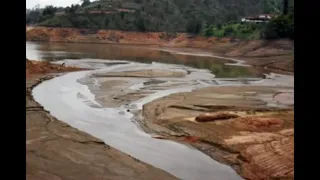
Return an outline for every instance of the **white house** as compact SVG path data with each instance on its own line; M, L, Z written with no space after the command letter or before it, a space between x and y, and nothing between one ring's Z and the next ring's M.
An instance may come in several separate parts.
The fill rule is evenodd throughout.
M246 22L261 23L267 22L274 16L266 14L262 14L262 15L250 17L245 17L241 19L242 22Z

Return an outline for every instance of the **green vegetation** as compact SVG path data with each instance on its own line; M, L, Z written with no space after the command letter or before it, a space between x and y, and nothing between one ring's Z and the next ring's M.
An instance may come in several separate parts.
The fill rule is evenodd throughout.
M64 8L56 8L55 15L45 16L44 12L53 8L48 6L43 9L33 9L27 15L26 24L36 24L46 26L54 26L63 27L67 26L89 28L100 28L136 31L156 31L183 32L187 31L193 33L198 33L202 27L207 24L222 24L231 21L239 21L243 16L254 15L271 11L270 9L280 10L282 0L193 0L100 0L91 2L88 0L83 0L80 4ZM30 13L38 10L38 14Z
M267 23L263 24L248 23L230 22L223 25L210 26L204 29L202 33L203 35L208 37L212 36L219 37L230 37L244 39L261 39L259 38L268 39L272 39L287 38L294 39L294 6L293 1L288 2L288 0L284 0L283 3L284 3L283 14L280 15L272 19Z
M203 33L203 35L207 36L208 37L212 36L219 37L231 37L243 39L256 39L260 38L260 34L262 29L265 25L264 24L246 23L240 23L232 22L223 25L211 26L205 29Z
M186 31L189 33L193 34L197 34L201 31L202 27L202 22L199 20L194 19L189 21L188 21L186 25Z
M43 9L37 8L27 11L26 18L26 23L54 27L70 27L100 29L112 29L132 31L155 31L178 32L187 32L193 34L201 34L205 36L228 37L232 37L244 39L252 39L265 38L269 39L278 38L293 38L293 0L196 0L101 0L90 2L90 0L83 0L78 4L74 4L66 8L59 7L47 6ZM266 24L240 23L241 18L246 16L257 15L263 13L280 13L283 12L283 15L277 17Z
M276 18L271 20L262 31L262 38L268 39L287 38L294 39L294 9L292 8L290 13L281 15Z

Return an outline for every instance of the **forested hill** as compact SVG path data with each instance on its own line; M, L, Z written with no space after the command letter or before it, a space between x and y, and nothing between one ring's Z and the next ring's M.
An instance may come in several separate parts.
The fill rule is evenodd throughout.
M240 21L243 16L255 15L263 13L274 13L281 14L282 8L283 0L101 0L95 1L83 0L80 4L73 5L64 8L58 7L48 6L43 9L37 8L27 11L26 24L33 24L56 27L69 27L86 28L109 29L113 29L135 31L159 31L184 32L189 23L198 26L205 27L209 25L214 25L221 24L232 21Z

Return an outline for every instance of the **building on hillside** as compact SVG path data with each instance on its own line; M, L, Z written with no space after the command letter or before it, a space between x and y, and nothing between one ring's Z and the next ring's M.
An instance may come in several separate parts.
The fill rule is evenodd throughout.
M262 14L262 15L247 17L242 18L241 21L244 22L259 23L263 23L270 22L268 21L274 17L276 16L274 15Z

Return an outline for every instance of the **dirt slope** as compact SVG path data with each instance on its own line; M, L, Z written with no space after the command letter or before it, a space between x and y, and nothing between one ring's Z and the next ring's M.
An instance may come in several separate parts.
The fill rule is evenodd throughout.
M225 54L229 56L266 56L287 54L292 52L293 42L289 40L276 40L272 41L252 40L249 41L245 40L235 40L231 38L223 38L195 36L184 33L147 32L144 33L140 32L132 32L113 30L93 30L87 29L65 28L35 27L28 27L26 29L26 40L31 41L69 42L78 43L109 43L128 44L151 45L170 47L184 47L205 48L209 48Z

